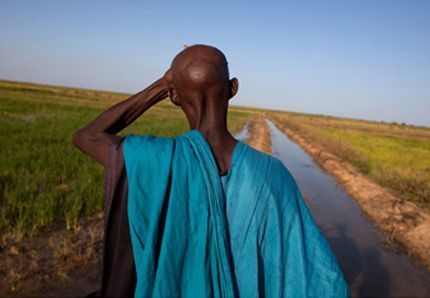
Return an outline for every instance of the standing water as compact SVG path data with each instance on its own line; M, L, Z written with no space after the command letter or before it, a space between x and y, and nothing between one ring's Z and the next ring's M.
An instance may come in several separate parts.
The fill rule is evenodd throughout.
M249 132L248 125L249 127L249 122L246 122L246 123L243 129L237 133L236 133L234 137L239 140L243 142L247 142L246 141L249 137Z
M422 265L413 263L404 253L397 253L382 246L383 235L365 216L357 204L333 178L318 167L313 160L303 149L293 142L271 122L267 121L271 134L273 155L282 161L293 175L314 218L330 245L335 254L349 284L352 296L390 296L413 297L430 297L430 272Z

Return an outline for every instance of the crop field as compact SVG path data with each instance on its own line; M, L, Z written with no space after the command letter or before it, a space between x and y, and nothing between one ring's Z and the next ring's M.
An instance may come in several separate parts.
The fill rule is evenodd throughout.
M73 132L93 119L106 108L130 96L126 94L79 89L0 81L0 229L1 241L12 238L17 241L25 236L30 236L59 224L65 224L68 229L74 228L80 217L96 213L102 211L103 181L103 167L74 148L71 141ZM166 100L152 108L120 134L152 134L160 136L173 136L186 132L189 128L183 112ZM230 129L233 133L239 131L252 114L247 111L232 107L228 119Z
M1 242L11 238L18 242L23 236L30 236L64 223L67 229L74 229L81 217L97 213L102 210L103 183L103 167L83 154L71 144L72 133L93 119L106 108L130 96L129 94L0 81L0 228ZM381 185L389 187L403 198L417 203L424 208L430 209L430 129L405 125L373 122L287 112L265 111L267 117L282 121L291 129L357 167L360 171ZM188 124L182 111L166 100L153 107L120 134L152 134L160 136L173 136L188 131ZM238 132L250 118L263 110L241 108L232 106L230 110L228 122L232 132Z
M402 124L365 121L313 115L294 113L272 113L271 116L287 125L291 129L313 142L324 146L328 151L349 162L355 166L363 173L379 184L387 187L399 194L401 198L414 202L425 208L430 210L430 128L418 127Z

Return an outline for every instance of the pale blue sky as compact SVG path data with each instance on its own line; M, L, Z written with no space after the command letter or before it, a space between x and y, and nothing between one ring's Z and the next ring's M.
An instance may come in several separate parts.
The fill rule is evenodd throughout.
M377 120L404 122L430 126L430 0L386 0L256 1L135 1L39 1L0 0L0 78L107 90L137 92L162 75L184 43L192 44L201 43L214 45L223 50L229 61L231 75L238 77L240 84L239 95L231 102L240 105Z

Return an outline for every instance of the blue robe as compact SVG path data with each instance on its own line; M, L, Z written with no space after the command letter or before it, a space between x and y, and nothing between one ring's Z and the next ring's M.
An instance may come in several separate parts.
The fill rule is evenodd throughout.
M173 296L196 297L255 297L259 296L276 297L349 297L349 290L336 260L324 237L319 231L303 200L295 181L281 161L238 141L233 152L230 169L227 175L220 178L212 151L204 136L196 129L174 138L163 138L151 136L126 136L123 146L123 151L128 182L128 212L130 232L137 277L135 297L160 297Z

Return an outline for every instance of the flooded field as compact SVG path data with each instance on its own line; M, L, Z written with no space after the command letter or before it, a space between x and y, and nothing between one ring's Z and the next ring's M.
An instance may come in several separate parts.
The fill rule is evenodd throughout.
M430 293L430 274L425 267L409 259L405 253L398 253L387 247L384 236L367 218L356 203L331 176L321 170L308 154L284 134L271 122L267 121L272 137L272 149L273 155L283 161L295 178L312 213L318 225L325 235L337 258L344 272L353 296L373 296L428 297Z

